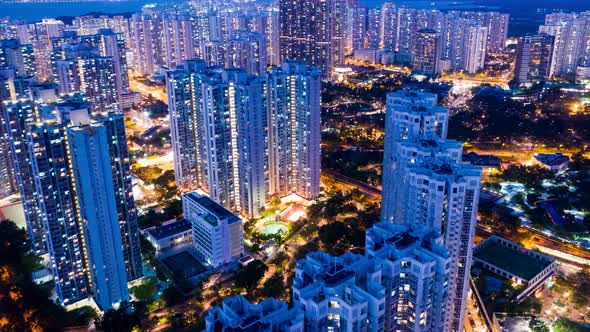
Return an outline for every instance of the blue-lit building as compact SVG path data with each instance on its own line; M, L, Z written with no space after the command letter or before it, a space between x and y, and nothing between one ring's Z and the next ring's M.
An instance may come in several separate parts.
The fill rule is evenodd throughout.
M162 226L150 228L149 230L145 231L144 235L154 248L158 251L184 243L192 241L192 226L190 221L186 219L180 219L178 220L174 219L164 223Z
M90 291L85 263L84 235L80 233L77 212L76 192L69 169L68 143L65 134L66 126L60 123L54 122L32 126L26 135L30 148L31 166L36 192L36 196L43 226L41 230L45 233L52 272L57 296L60 302L64 304L70 304L87 297Z
M68 137L71 162L78 201L81 223L85 240L88 263L88 270L92 284L94 298L98 306L104 309L109 309L124 301L129 300L122 239L120 231L113 175L110 161L109 142L106 126L97 121L87 125L68 127Z
M108 310L129 299L127 281L142 276L142 267L136 207L133 199L128 149L125 137L124 118L119 114L92 114L89 102L80 94L54 101L42 103L39 99L5 104L4 118L8 119L6 129L28 225L29 236L36 246L36 253L42 253L46 244L54 281L57 300L64 306L92 296L101 309ZM40 93L47 100L47 94Z
M45 234L40 214L36 188L33 179L33 173L31 160L26 135L27 126L37 121L37 116L35 104L30 101L20 101L13 103L6 103L3 105L4 113L4 123L7 136L7 142L10 149L12 162L15 172L18 189L21 195L25 216L29 238L33 249L37 255L46 253Z
M247 299L242 296L236 296L223 300L222 305L210 310L205 320L206 326L204 332L223 331L247 331L270 332L278 331L285 332L300 332L304 331L304 320L303 311L295 308L289 309L287 303L272 298L266 299L257 304L250 303Z
M109 150L109 158L111 166L117 212L121 235L122 245L127 277L128 281L137 279L143 275L142 266L139 229L137 223L137 210L133 196L131 179L130 160L125 132L124 115L119 113L110 113L95 116L95 120L100 123L105 127L107 138L106 142Z

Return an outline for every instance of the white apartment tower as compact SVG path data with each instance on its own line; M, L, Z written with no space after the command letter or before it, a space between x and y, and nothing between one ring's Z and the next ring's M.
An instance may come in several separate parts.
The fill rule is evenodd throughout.
M468 31L466 47L467 47L465 69L469 73L473 74L484 68L485 62L488 39L489 31L489 27L479 26L471 26Z
M202 189L218 202L227 208L248 217L256 217L265 204L268 194L281 197L294 193L306 199L314 199L320 193L320 119L321 73L315 68L306 66L303 62L285 62L281 68L273 68L268 75L251 76L243 69L206 68L205 61L192 60L167 73L167 86L176 182L182 190Z
M379 261L381 270L381 283L385 289L386 301L384 327L386 331L445 331L450 328L445 318L447 314L448 281L450 277L450 267L451 258L447 249L442 244L442 239L436 230L425 228L414 228L410 226L399 226L386 222L381 222L376 224L366 232L366 255L368 259L375 259Z
M266 101L266 82L263 77L249 75L243 70L206 70L204 62L198 60L187 62L176 70L167 73L167 84L169 103L172 144L174 153L175 175L178 185L184 190L200 188L208 192L212 198L227 208L249 217L255 217L264 206L266 198L266 139L265 135L267 106Z
M322 252L312 252L297 263L295 278L293 284L293 303L295 308L301 308L305 315L305 331L324 331L328 330L355 331L445 331L445 313L449 258L447 251L440 243L440 236L435 232L424 230L414 231L405 226L397 226L383 221L367 231L366 256L349 253L336 258Z
M202 85L203 99L202 103L203 126L204 132L198 133L197 141L203 138L205 148L203 158L207 158L208 192L211 197L224 206L243 215L251 218L258 215L260 209L264 207L266 190L265 177L265 122L266 110L265 81L260 77L249 77L244 70L225 70L220 77L212 77Z
M402 203L397 203L394 197L399 187L399 170L401 166L397 162L398 156L397 147L399 141L419 139L442 139L446 138L448 127L448 109L436 106L438 97L434 94L411 90L403 90L387 94L387 99L385 131L383 185L383 193L381 219L399 223L403 222L394 220L396 214L400 212L397 208Z
M174 162L174 172L177 185L181 190L193 190L199 187L208 188L206 173L206 162L201 154L204 150L204 141L197 134L202 131L202 95L201 84L206 78L205 62L200 59L186 62L175 70L167 72L166 81L166 87L168 98L171 136Z
M320 145L321 135L320 128L321 74L317 68L307 66L302 62L286 61L281 68L273 68L268 76L268 147L269 169L269 194L283 196L293 193L307 199L314 199L320 193L320 160L321 156Z
M539 33L546 33L554 37L554 44L550 70L551 77L567 74L575 73L578 66L590 66L590 12L585 12L581 13L558 13L546 15L545 24L539 27Z
M424 163L408 166L406 172L408 180L406 198L402 198L406 207L405 224L411 223L417 227L424 227L437 229L441 232L445 247L449 249L452 261L449 281L448 312L447 320L454 331L462 331L465 308L469 286L470 271L472 259L472 250L475 231L481 176L481 168L466 164L459 164L454 161L442 159L434 159Z
M216 267L240 257L244 252L242 222L240 218L206 196L193 192L189 192L182 196L183 211L185 218L191 222L192 228L193 245L197 256L212 266Z
M449 278L449 288L444 331L462 331L467 292L469 287L469 276L480 186L481 168L461 163L462 151L462 142L446 139L448 124L448 109L436 105L436 95L417 91L401 91L388 94L387 100L385 149L383 179L382 220L416 229L434 229L441 233L444 245L449 251L451 263Z

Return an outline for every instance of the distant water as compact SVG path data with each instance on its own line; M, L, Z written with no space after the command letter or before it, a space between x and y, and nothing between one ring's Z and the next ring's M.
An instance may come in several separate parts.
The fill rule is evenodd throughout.
M39 21L44 18L53 18L63 16L78 16L94 12L99 12L107 14L119 14L139 11L146 4L160 1L136 0L130 0L128 1L106 1L84 2L68 2L46 3L0 3L0 17L10 17L11 19L20 20L27 22Z

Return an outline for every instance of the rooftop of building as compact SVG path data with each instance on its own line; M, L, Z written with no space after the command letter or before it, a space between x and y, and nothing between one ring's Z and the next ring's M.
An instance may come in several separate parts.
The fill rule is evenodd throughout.
M270 329L271 325L271 321L282 326L289 326L303 319L302 313L294 309L289 310L288 306L285 302L269 298L262 301L257 304L252 304L242 296L234 296L226 299L222 301L222 305L210 310L206 318L207 322L207 331L265 331Z
M188 197L192 200L200 205L210 213L210 216L205 216L204 219L208 222L215 226L218 220L222 220L227 219L228 224L230 224L241 221L239 217L228 210L224 207L207 196L199 194L195 192L190 192L184 195Z
M563 164L567 162L569 162L569 157L560 153L557 153L553 154L535 154L534 157L535 159L544 164L550 166L555 166Z
M527 254L528 250L520 246L516 248L509 247L506 242L500 240L496 241L489 241L482 246L481 243L472 255L476 258L519 277L524 280L531 280L551 264L552 260L547 260Z
M405 226L400 226L387 222L380 222L371 227L367 232L367 250L375 252L377 256L384 257L384 255L390 260L395 260L402 256L412 257L418 261L423 262L431 261L435 257L448 258L448 251L440 245L440 234L430 229L413 230Z
M495 166L499 167L502 160L498 157L493 155L480 155L474 152L470 152L462 156L463 161L471 163L472 165L485 166Z
M329 270L323 275L323 279L327 286L329 287L338 285L354 276L355 274L354 272L347 269L343 266L338 264L333 265L335 266L331 266Z
M180 219L176 221L147 231L150 236L157 240L159 240L178 234L186 232L191 230L191 223L186 219Z
M438 158L436 159L430 159L426 162L421 164L411 164L408 168L412 173L424 175L442 180L449 178L454 179L454 181L459 181L465 177L476 176L481 176L482 169L478 166L469 164L458 163L451 159L445 158L442 159Z
M529 327L529 322L530 324L531 317L523 316L511 316L493 313L497 316L500 325L503 331L520 332L527 332L531 331Z
M403 233L398 233L386 240L386 243L394 245L396 248L401 249L405 249L416 243L419 239L419 237L411 235L408 231Z

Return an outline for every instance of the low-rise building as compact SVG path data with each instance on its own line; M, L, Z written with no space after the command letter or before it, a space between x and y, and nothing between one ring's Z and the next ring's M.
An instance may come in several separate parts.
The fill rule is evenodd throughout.
M567 170L570 161L569 157L560 153L556 153L554 154L535 154L532 159L532 163L548 169L554 172L558 173Z
M211 266L216 267L229 262L242 256L244 251L242 221L239 217L208 197L194 192L190 192L183 195L182 198L184 217L189 220L192 226L192 238L196 256Z
M162 224L162 226L152 228L144 232L145 237L157 251L176 246L180 244L187 243L192 240L192 227L190 222L186 219L178 219L180 220L173 219Z
M491 236L477 245L474 249L473 256L474 266L480 266L517 284L524 284L527 286L514 298L519 302L527 297L540 287L556 272L557 266L554 259L533 250L529 250L522 246L508 240L495 236Z
M481 167L484 172L491 172L495 170L501 170L501 160L499 157L492 155L480 155L474 152L470 152L462 156L463 162L467 162L473 165Z
M139 92L130 92L126 93L122 93L120 102L121 104L121 108L124 110L130 109L140 104L142 100L141 95Z

